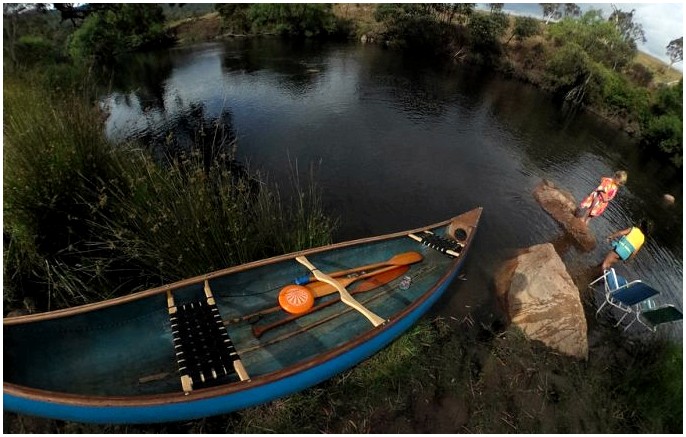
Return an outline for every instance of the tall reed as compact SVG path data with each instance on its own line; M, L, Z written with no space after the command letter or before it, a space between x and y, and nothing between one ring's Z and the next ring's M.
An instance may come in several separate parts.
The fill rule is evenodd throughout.
M189 276L286 252L329 243L335 223L323 213L318 192L311 181L310 187L299 187L295 199L284 201L276 187L266 182L263 176L237 165L229 149L219 148L209 156L196 150L164 163L155 162L141 144L112 145L104 138L102 130L103 114L81 95L75 93L55 95L42 89L33 82L9 77L5 81L4 104L4 208L5 302L15 305L28 297L40 310L52 309L99 300Z

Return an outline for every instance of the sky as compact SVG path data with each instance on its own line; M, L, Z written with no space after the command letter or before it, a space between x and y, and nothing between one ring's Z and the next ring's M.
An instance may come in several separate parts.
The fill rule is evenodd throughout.
M601 9L604 17L608 19L612 11L612 5L623 11L635 10L634 21L642 25L647 40L645 44L638 43L639 49L669 64L670 60L666 52L666 47L670 41L683 36L684 30L683 4L675 2L629 3L605 3L575 2L585 11L592 9ZM505 3L504 10L542 18L542 9L539 3L527 2L519 2L517 3ZM673 66L683 72L683 61ZM479 4L480 7L487 7L487 4Z

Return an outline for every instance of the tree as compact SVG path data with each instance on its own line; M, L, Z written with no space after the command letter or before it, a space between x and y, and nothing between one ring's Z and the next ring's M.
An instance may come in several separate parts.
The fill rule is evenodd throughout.
M670 59L670 63L669 68L671 68L674 63L679 62L683 60L683 36L673 40L669 42L669 43L666 47L667 51L666 52Z
M88 16L80 27L73 35L69 45L69 53L76 59L94 58L100 61L109 61L121 53L133 51L164 42L167 36L164 26L165 18L160 6L156 4L139 4L128 3L124 4L114 4L109 8L101 10Z
M468 27L470 32L470 37L471 45L481 51L487 52L493 52L499 50L499 38L503 35L507 28L508 22L507 16L503 13L496 12L491 14L477 14L472 17Z
M564 16L567 17L577 17L581 16L581 8L577 5L574 3L567 3L565 4L564 5Z
M251 24L248 18L249 9L251 5L243 3L219 3L214 6L216 11L218 12L223 22L225 29L234 33L242 33L250 30Z
M257 3L250 6L248 17L256 27L272 28L278 33L285 35L310 37L318 35L323 35L334 32L336 27L336 21L333 11L332 4L296 3L287 4L283 3Z
M490 11L491 13L496 12L502 12L504 5L504 3L489 3Z
M614 70L621 68L629 63L634 57L636 50L636 46L625 40L615 24L603 18L599 10L590 10L579 19L565 18L551 26L549 32L558 45L564 45L572 42L577 44L596 62L601 63Z
M548 24L551 19L555 19L557 20L561 18L562 14L560 8L563 4L549 3L544 3L540 4L543 10L543 16L545 20L545 24Z
M636 48L636 41L643 43L647 42L641 23L634 23L634 15L635 11L633 8L630 13L618 9L613 5L613 11L608 20L616 26L624 40L635 48Z
M519 16L515 16L515 25L512 34L505 44L509 44L512 38L516 37L520 41L526 38L536 35L540 33L540 28L538 19L531 17Z

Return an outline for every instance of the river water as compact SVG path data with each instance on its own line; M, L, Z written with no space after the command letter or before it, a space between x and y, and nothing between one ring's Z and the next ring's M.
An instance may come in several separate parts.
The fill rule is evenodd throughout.
M312 165L328 213L341 219L336 242L408 229L444 220L477 206L485 207L477 240L464 269L465 281L457 280L434 311L440 315L462 319L469 314L474 321L489 326L498 319L493 280L496 269L517 249L545 242L556 242L572 276L583 279L591 267L599 264L609 249L604 237L647 216L655 222L655 231L634 261L616 268L630 279L640 279L661 291L657 302L683 308L683 182L681 173L641 154L631 138L592 115L568 110L538 89L475 67L439 64L375 46L352 44L289 43L273 39L252 39L212 43L136 56L114 75L112 91L101 100L110 113L105 132L114 142L136 137L148 143L159 155L170 132L190 143L199 125L222 124L238 141L238 159L268 174L270 180L286 188L295 173L304 181ZM545 177L580 199L597 186L600 176L610 175L617 169L627 170L629 179L603 215L589 223L600 244L593 252L584 253L565 243L560 228L532 198L532 190ZM682 340L682 321L661 328L661 334ZM662 205L664 192L677 197L673 208Z

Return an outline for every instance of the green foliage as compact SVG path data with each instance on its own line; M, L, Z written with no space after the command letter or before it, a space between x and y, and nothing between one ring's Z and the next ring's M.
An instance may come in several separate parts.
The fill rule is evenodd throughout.
M500 49L500 39L504 34L508 26L508 19L506 15L500 12L494 12L489 14L476 14L471 17L468 27L470 34L470 41L472 46L476 49L487 53L498 52Z
M116 4L111 8L105 9L93 14L86 18L80 28L72 35L69 45L69 53L76 60L94 59L101 61L108 61L122 53L133 51L164 43L166 39L166 32L164 26L164 16L160 6L153 4Z
M582 47L575 43L569 43L556 50L546 64L546 74L547 78L554 90L561 90L568 89L583 82L589 75L592 69L592 63L587 53Z
M683 155L683 120L679 117L675 115L663 115L649 119L644 128L643 135L643 141L649 144L658 146L664 152L671 156L673 161L678 167L682 167Z
M598 106L603 106L608 110L610 114L628 118L634 117L647 111L649 104L649 95L647 89L634 86L622 75L600 66L596 70L600 79L599 84L601 88L601 93L595 102Z
M647 88L653 80L654 76L654 72L650 69L644 65L640 63L632 63L628 68L626 72L629 78L634 81L637 85Z
M634 22L634 17L635 9L633 9L629 12L622 11L621 9L617 9L613 7L614 9L608 20L609 22L613 23L619 32L623 40L634 49L636 49L636 41L643 43L647 41L641 24Z
M42 36L36 35L24 35L19 38L16 44L17 62L24 67L32 67L38 64L54 64L59 57L59 50L53 43Z
M215 9L220 15L222 22L222 26L227 32L238 34L248 33L251 29L251 23L248 15L251 6L250 4L234 3L223 3L219 4L215 4Z
M384 23L386 27L385 39L402 48L429 53L439 54L447 52L453 30L449 23L455 13L452 9L446 12L441 9L437 9L430 4L387 4L378 4L374 14L376 21ZM445 21L440 19L445 14Z
M642 143L648 147L656 147L664 153L668 155L677 167L681 167L683 159L683 79L678 85L661 87L656 93L649 111L649 115L642 120Z
M512 34L508 42L514 37L515 37L520 41L527 38L540 34L541 30L539 21L533 17L517 16L515 18L514 29Z
M549 32L555 43L560 46L572 43L578 45L594 61L613 69L620 69L632 60L637 50L624 39L615 25L603 19L600 11L592 10L583 15L580 19L565 18L549 27Z
M332 33L336 30L336 20L333 14L332 4L317 4L309 3L291 4L281 3L275 4L262 3L251 5L247 15L255 29L271 31L284 35L303 37L323 36Z

